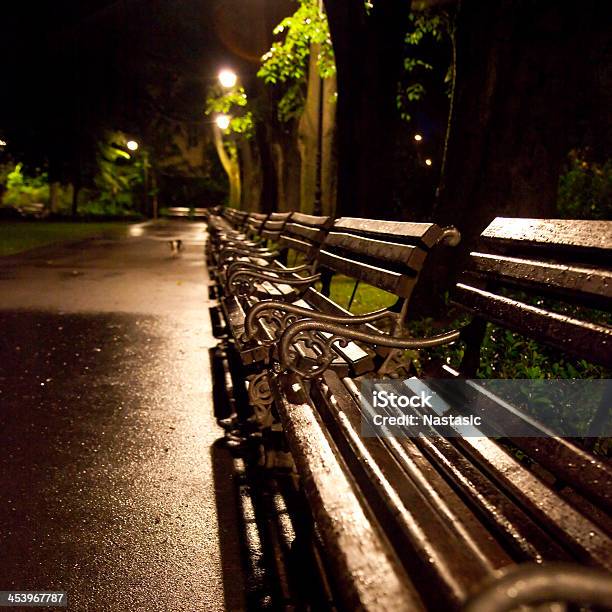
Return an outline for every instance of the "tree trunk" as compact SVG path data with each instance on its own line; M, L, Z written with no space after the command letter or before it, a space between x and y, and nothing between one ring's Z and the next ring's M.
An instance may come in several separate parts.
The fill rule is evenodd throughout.
M394 147L392 143L400 118L396 103L398 80L402 69L404 37L408 27L409 3L403 0L387 0L373 3L368 13L363 0L346 0L342 2L326 0L325 5L330 27L337 67L338 104L337 113L338 179L338 198L336 215L371 216L374 209L379 217L391 210Z
M215 146L221 163L228 177L229 185L229 197L228 206L235 208L240 208L241 200L241 191L240 170L237 158L227 152L223 143L221 130L213 123L213 130Z
M321 93L321 80L317 67L318 45L312 45L310 55L307 85L307 90L304 109L298 123L298 145L301 161L300 184L300 211L309 214L313 213L317 179L318 122L319 118L319 97Z
M451 255L440 253L430 263L438 265L422 278L416 295L431 313L431 298L450 288L459 270L465 267L469 253L477 243L479 234L496 216L555 217L560 166L568 151L568 134L580 96L579 73L590 69L583 64L581 46L588 45L587 34L596 24L592 20L594 1L586 3L560 3L555 0L532 1L528 0L463 0L458 13L456 33L456 76L445 158L438 198L434 211L434 220L443 225L456 225L462 233L462 243Z
M336 188L336 172L337 168L334 145L336 104L334 97L336 90L336 78L332 77L321 80L317 66L318 46L313 44L310 55L306 98L304 111L298 123L298 146L301 158L300 195L302 212L310 214L314 213L314 204L316 193L319 138L319 122L322 118L321 173L321 196L322 214L333 215L335 210ZM319 116L322 108L322 117Z
M150 167L151 196L152 212L153 219L157 219L159 214L158 188L157 181L157 173L154 167Z
M243 191L243 209L252 212L259 212L261 209L261 197L262 181L260 160L255 146L252 140L242 139L240 145L240 154Z
M336 109L337 105L335 97L337 92L337 83L335 76L323 80L323 115L322 170L321 177L322 183L321 187L322 209L322 214L326 215L335 216L337 203L337 169L336 124Z
M300 210L300 184L301 160L298 148L297 135L297 127L293 121L289 124L269 127L271 133L270 138L272 145L272 155L277 181L278 211L293 211Z
M80 179L76 179L73 183L72 199L71 212L73 218L76 218L78 211L78 198L81 187Z
M59 193L60 184L56 181L52 181L49 186L49 201L48 205L50 213L54 214L58 211Z

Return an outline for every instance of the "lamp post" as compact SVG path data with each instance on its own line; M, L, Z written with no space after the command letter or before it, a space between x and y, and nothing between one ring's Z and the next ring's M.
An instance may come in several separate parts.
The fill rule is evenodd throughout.
M157 205L157 199L154 197L152 210L149 209L149 158L147 149L142 149L141 151L143 171L143 194L144 198L143 205L144 210L143 211L145 215L151 215L155 220L158 216ZM128 140L126 143L127 148L132 152L137 151L140 147L139 143L134 140Z
M323 155L323 131L324 109L324 79L320 75L319 80L318 112L317 135L316 171L315 186L315 190L313 206L313 215L322 215L322 177ZM319 0L319 13L321 14L323 10L323 0Z

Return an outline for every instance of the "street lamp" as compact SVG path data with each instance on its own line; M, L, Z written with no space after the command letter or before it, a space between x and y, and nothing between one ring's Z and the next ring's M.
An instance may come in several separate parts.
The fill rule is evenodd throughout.
M3 147L7 145L7 142L1 139L0 140L0 147Z
M426 158L428 159L425 159L425 163L427 166L431 166L432 164L432 160L430 158Z
M229 69L222 69L218 75L218 79L221 85L225 88L229 89L235 86L237 82L237 77L236 73Z
M126 144L128 149L131 151L135 151L138 149L139 145L136 141L132 140L128 140Z
M414 140L418 142L422 141L422 135L417 133L417 134L414 135Z
M227 129L229 127L231 119L231 116L224 114L220 114L215 117L215 122L218 128L223 131Z

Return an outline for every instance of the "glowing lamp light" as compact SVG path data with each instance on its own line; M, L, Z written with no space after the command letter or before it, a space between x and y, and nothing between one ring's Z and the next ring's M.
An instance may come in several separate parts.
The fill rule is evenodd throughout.
M431 166L432 164L432 160L429 158L428 157L425 161L425 163L427 166Z
M0 140L0 147L3 147L7 145L7 142L1 139Z
M237 81L237 77L236 73L228 69L224 69L219 72L218 77L220 84L225 88L231 88L235 86Z
M231 118L229 115L221 114L216 116L215 121L216 124L218 128L222 130L226 130L229 126L230 124Z
M422 141L423 138L422 135L417 133L417 134L414 135L414 140L418 142Z
M135 151L137 150L139 146L137 142L133 140L131 140L126 143L127 147L130 151Z

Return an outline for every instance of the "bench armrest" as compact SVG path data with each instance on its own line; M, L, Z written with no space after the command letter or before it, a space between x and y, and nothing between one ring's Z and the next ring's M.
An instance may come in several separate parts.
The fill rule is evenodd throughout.
M307 265L302 265L290 268L282 268L262 266L249 261L234 261L229 264L226 271L226 275L230 278L233 273L238 270L251 270L265 272L272 272L279 275L292 275L301 272L310 271L311 266Z
M466 602L464 612L506 612L524 606L554 602L581 604L590 604L605 607L609 606L612 599L612 582L610 573L597 569L566 563L552 563L539 564L529 563L507 568L500 577L492 580Z
M303 277L286 278L279 275L274 271L265 268L265 271L243 270L240 269L232 273L227 283L227 289L230 294L237 296L247 296L253 294L253 284L257 281L279 282L286 285L303 288L304 290L322 278L320 274Z
M222 248L220 251L218 258L221 264L225 264L230 258L237 256L255 257L267 260L271 260L279 256L279 251L271 251L264 249L254 248L256 249L246 248L242 248L234 246Z
M358 319L339 323L337 317L334 323L308 319L294 322L285 329L280 339L279 354L281 368L291 370L304 379L309 379L317 377L327 369L336 356L331 347L336 343L341 347L346 347L350 341L356 341L373 346L382 346L398 349L416 349L436 347L454 342L461 338L460 330L455 330L427 338L397 337L382 333L377 334L350 327L348 325L359 324ZM293 363L297 356L293 345L301 341L308 347L315 349L318 354L315 366L307 370L302 370Z
M264 301L255 305L248 311L245 322L245 329L243 340L248 341L257 337L257 324L261 319L274 328L275 338L271 340L258 340L263 346L270 346L277 343L286 329L292 324L301 319L315 320L320 322L335 323L350 325L361 325L388 318L397 319L397 313L392 312L387 309L383 309L363 315L349 315L345 316L326 314L284 302L276 301Z

